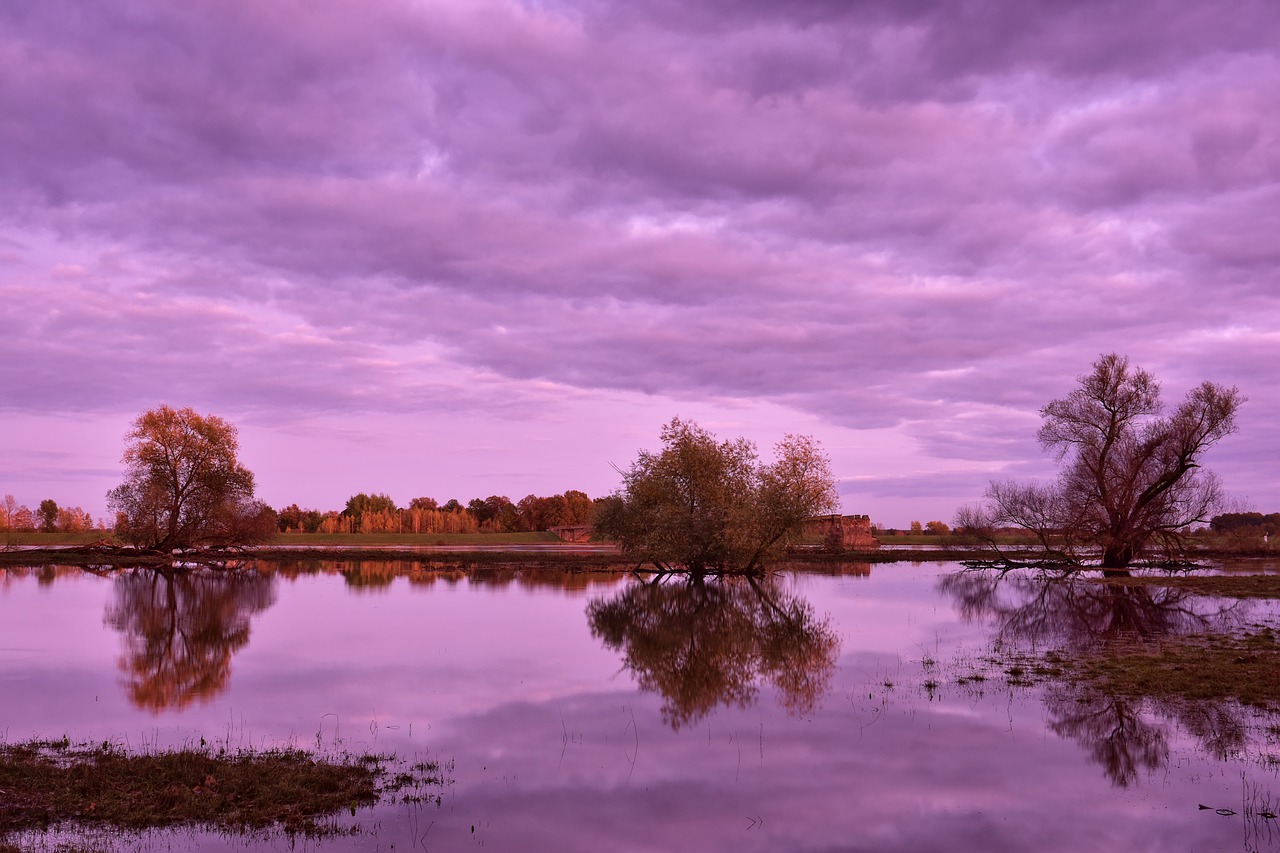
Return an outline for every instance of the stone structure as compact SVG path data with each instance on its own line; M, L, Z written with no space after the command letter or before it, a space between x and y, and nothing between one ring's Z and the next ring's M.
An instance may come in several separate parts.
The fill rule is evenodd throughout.
M590 541L592 528L588 525L567 525L563 526L557 526L549 528L549 531L564 541L578 543L585 543Z
M845 515L833 514L811 518L805 523L804 536L806 540L822 544L834 550L877 550L880 545L879 540L873 537L869 515Z

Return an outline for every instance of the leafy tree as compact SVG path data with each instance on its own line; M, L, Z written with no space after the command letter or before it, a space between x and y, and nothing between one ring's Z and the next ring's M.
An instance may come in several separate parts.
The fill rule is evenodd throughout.
M944 535L950 532L948 525L941 521L936 520L932 520L925 523L924 530L927 534L934 535Z
M439 510L439 505L435 499L428 497L416 497L411 500L409 507L410 509L427 510Z
M484 500L485 512L491 530L498 532L514 532L518 527L518 516L515 504L508 498L504 496L493 495Z
M1039 440L1064 465L1055 484L993 482L987 490L987 506L962 510L956 523L972 531L1014 526L1034 532L1050 558L1079 563L1082 546L1095 545L1102 547L1101 568L1124 569L1136 558L1158 546L1169 560L1186 552L1182 531L1191 524L1204 523L1221 499L1221 489L1214 474L1199 467L1202 454L1237 428L1235 414L1245 399L1237 389L1206 382L1192 390L1171 415L1164 416L1159 384L1153 375L1139 368L1130 368L1128 359L1113 353L1099 358L1074 392L1043 407Z
M263 504L253 499L254 475L237 461L237 429L217 416L203 416L188 408L177 410L166 405L140 414L127 435L122 461L126 467L125 481L107 494L108 505L117 515L116 534L126 541L145 548L169 550L207 544L246 544L267 537L272 532L253 522L262 516Z
M93 520L90 514L79 507L59 507L57 515L57 529L66 532L75 532L91 530L93 526Z
M378 513L393 513L397 511L396 503L386 494L376 493L370 495L362 492L349 498L342 514L355 520L357 526L364 515Z
M37 515L39 520L39 529L44 532L53 532L57 530L57 526L59 511L58 503L51 499L45 499L40 503Z
M626 554L665 570L679 566L695 573L709 571L756 571L802 534L805 519L835 510L838 505L828 459L813 438L789 435L775 447L776 461L771 464L760 463L754 444L742 438L721 442L697 424L675 418L661 430L664 449L658 453L643 451L623 476L621 491L596 505L595 536L618 542Z

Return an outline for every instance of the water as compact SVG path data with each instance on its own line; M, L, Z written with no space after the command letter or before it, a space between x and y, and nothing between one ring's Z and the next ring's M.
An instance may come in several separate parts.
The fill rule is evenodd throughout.
M445 762L450 769L440 804L386 805L343 819L362 834L324 841L181 831L113 839L120 849L517 850L1280 850L1280 830L1257 812L1280 795L1273 724L1226 703L1174 704L1115 699L1061 683L1018 687L991 659L993 649L1082 648L1120 634L1161 635L1274 620L1270 602L1223 603L1147 588L1101 594L1087 587L1047 587L1035 579L958 573L956 564L848 565L835 574L784 574L767 583L689 585L676 578L648 588L626 574L424 572L402 563L292 561L229 574L193 570L168 577L141 570L96 575L75 569L0 570L0 735L11 741L40 737L117 741L139 749L195 743L384 751ZM50 834L22 839L35 847L58 840Z

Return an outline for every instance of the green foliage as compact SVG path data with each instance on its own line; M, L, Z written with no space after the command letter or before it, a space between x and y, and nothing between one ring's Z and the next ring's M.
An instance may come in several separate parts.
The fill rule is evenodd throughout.
M58 503L51 499L45 499L40 503L37 515L39 520L39 529L43 532L53 532L57 530L57 526L59 511Z
M628 556L666 568L678 566L693 571L758 571L785 546L798 539L808 517L834 511L838 504L828 460L813 438L789 435L777 445L774 464L760 463L753 443L741 438L721 442L697 424L675 418L662 429L663 450L658 453L643 451L624 474L621 490L596 506L595 536L617 542Z
M362 492L349 498L342 514L358 520L366 514L386 512L391 513L396 512L397 508L393 500L386 494L376 493L369 495Z

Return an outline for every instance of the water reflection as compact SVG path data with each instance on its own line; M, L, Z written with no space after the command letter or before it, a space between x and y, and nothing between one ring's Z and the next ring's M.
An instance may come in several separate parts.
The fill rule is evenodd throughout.
M839 652L839 638L826 619L817 619L810 604L787 591L775 576L763 578L665 579L631 584L614 598L592 601L586 610L591 632L609 648L623 653L624 662L643 690L661 694L663 721L677 730L704 717L718 705L746 707L756 699L758 681L767 681L779 689L786 710L793 715L810 714L827 692Z
M115 576L104 622L124 634L120 668L127 676L125 683L130 701L139 708L155 712L186 707L197 699L208 701L227 687L231 672L231 657L249 642L251 617L271 606L276 600L275 577L250 570L172 570L134 569Z
M1208 629L1223 630L1240 627L1243 610L1238 601L1227 605L1211 605L1184 588L1156 586L1142 583L1102 582L1091 579L967 571L945 576L938 588L953 599L962 617L968 621L989 621L997 630L996 639L1022 647L1067 646L1076 651L1097 651L1113 642L1154 641L1162 637Z
M291 581L303 576L339 574L350 591L360 593L387 592L397 580L404 577L411 586L426 588L438 584L457 586L463 583L479 587L559 590L569 592L585 591L600 586L616 584L631 573L628 568L593 568L588 571L559 566L479 565L463 560L437 561L370 559L338 560L312 558L294 560L260 561L255 563L261 571L278 574Z
M994 629L992 649L995 658L1027 651L1054 651L1074 659L1142 646L1157 646L1162 638L1199 632L1237 632L1247 624L1251 610L1245 601L1220 602L1196 596L1187 590L1146 584L963 571L940 580L939 589L951 597L964 620L990 622ZM1128 788L1142 772L1163 768L1169 756L1168 723L1173 722L1196 740L1201 748L1220 759L1239 753L1248 743L1249 714L1237 701L1148 697L1120 695L1096 681L1068 677L1048 682L1042 695L1050 729L1081 744L1114 785Z

